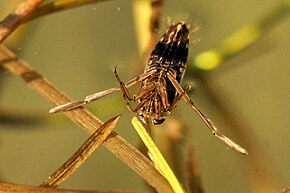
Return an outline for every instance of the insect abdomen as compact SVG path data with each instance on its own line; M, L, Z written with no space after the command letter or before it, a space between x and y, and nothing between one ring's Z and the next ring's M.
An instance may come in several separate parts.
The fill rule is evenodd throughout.
M174 71L176 76L176 80L180 83L185 71L188 53L188 48L189 40L188 35L189 31L184 21L179 22L171 25L167 32L165 33L157 44L152 52L146 68L147 70L154 67L161 69Z

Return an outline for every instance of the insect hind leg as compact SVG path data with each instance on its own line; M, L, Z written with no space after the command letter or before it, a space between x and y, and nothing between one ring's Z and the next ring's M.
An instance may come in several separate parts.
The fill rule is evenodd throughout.
M190 91L191 87L187 85L183 90L180 95L180 92L179 94L175 100L174 101L170 110L174 109L177 105L177 104L183 96L184 95L188 93Z
M198 108L186 93L174 77L174 76L169 73L167 73L167 76L171 83L172 83L176 90L184 100L185 102L189 104L192 108L199 116L207 126L209 128L213 135L220 139L222 141L230 147L241 154L248 155L248 152L243 148L227 137L221 134L218 130L214 123Z

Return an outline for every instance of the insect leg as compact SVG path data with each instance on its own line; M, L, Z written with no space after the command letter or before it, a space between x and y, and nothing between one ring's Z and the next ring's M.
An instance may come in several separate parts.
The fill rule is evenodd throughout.
M69 102L62 105L57 106L49 110L49 114L50 112L51 114L65 111L69 111L75 109L79 107L82 107L85 103L86 105L85 101L72 101L74 102Z
M117 70L115 67L114 72L115 76L117 80L120 84L120 88L123 93L123 97L127 107L130 111L135 112L136 112L138 108L133 109L130 104L129 101L135 101L137 100L135 94L132 98L127 88L127 84L131 86L131 84L134 84L143 80L147 78L156 72L154 71L156 70L152 70L144 73L136 77L130 81L125 85L121 80L117 72Z
M57 106L51 109L50 109L49 113L55 113L64 111L68 111L81 107L86 104L94 101L110 94L120 90L120 88L112 88L110 89L109 89L95 93L86 97L85 100L81 101L75 101L67 103L66 103L62 105Z
M168 101L168 97L167 92L164 86L165 85L160 84L159 83L157 87L160 94L159 93L163 107L165 110L170 106Z
M50 109L49 113L55 113L65 111L69 111L80 107L86 104L90 103L103 97L118 91L120 90L120 86L119 88L112 88L102 91L92 94L86 97L85 100L81 101L75 101L63 104ZM127 88L132 86L148 77L149 76L155 72L153 70L146 73L144 73L132 79L125 84L125 85Z
M176 108L177 104L183 96L185 94L189 91L191 87L187 85L181 94L178 95L176 99L175 99L170 107L170 109L167 109L171 111L172 110L175 108Z
M106 89L108 90L98 92L93 94L86 97L84 101L87 103L89 103L101 98L115 92L120 90L122 88L118 87L120 88L116 88ZM128 88L134 85L143 80L154 73L154 71L150 71L146 73L144 73L132 79L125 84L123 85L127 88Z
M115 76L120 85L121 91L123 92L123 96L126 100L126 101L128 100L133 101L131 100L135 101L135 96L131 97L129 92L127 88L123 82L121 80L117 72L117 68L115 68L114 71Z
M220 134L217 128L213 122L200 110L198 108L186 93L180 85L170 73L167 73L167 76L177 91L181 96L184 100L184 101L190 105L200 117L210 130L213 134L215 136L218 138L230 147L236 151L243 154L248 155L247 151L243 148L224 135Z

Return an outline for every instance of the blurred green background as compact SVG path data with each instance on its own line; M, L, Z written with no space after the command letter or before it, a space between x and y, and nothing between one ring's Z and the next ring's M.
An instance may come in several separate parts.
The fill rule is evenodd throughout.
M253 46L227 63L227 67L219 69L209 75L211 84L229 105L235 109L242 122L246 122L251 128L243 128L255 142L255 147L268 165L259 167L252 163L255 153L250 151L248 158L230 150L212 135L190 107L182 101L171 115L185 124L188 129L186 139L194 144L197 158L199 162L203 184L206 193L218 193L277 192L290 185L290 147L289 143L290 111L290 18L284 18ZM143 69L137 59L138 55L133 10L133 1L118 0L90 5L46 16L33 21L29 24L21 42L13 43L15 52L71 97L77 100L82 99L87 95L109 88L119 86L112 71L113 67L118 67L121 78L126 81L141 73ZM0 120L0 181L32 185L38 185L65 161L85 140L88 136L84 131L73 124L62 114L49 115L48 110L55 106L36 93L21 79L7 72L0 74L0 109L2 114L27 119L27 124ZM166 17L177 18L184 18L192 25L198 24L201 28L193 39L190 54L191 59L199 53L215 47L231 34L243 26L257 20L282 2L276 0L196 1L185 0L164 2L162 22L162 33L167 26ZM102 147L70 178L60 187L65 188L90 190L105 189L127 189L148 192L146 185L141 178L106 149ZM131 143L138 146L139 140L130 123L133 114L127 109L119 92L86 106L99 118L106 120L117 114L123 114L116 131ZM230 128L226 121L220 115L221 109L214 108L201 84L194 83L195 91L191 97L200 108L215 122L222 132L239 143L239 136L235 134L235 128ZM7 8L12 1L2 0L0 4L0 15L3 19L14 7ZM265 179L263 184L259 184L253 179L260 178L263 172L269 173L270 179ZM262 192L259 187L266 187ZM246 148L248 144L240 144ZM266 167L269 171L263 171Z

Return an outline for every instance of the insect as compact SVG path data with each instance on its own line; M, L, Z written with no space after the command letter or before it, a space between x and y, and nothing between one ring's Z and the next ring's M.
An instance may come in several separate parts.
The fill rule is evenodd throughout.
M134 78L125 84L121 80L115 67L114 73L116 78L120 85L120 88L113 88L103 91L95 93L86 97L84 101L75 101L58 106L50 110L50 113L54 113L62 111L68 111L79 107L112 93L120 90L122 91L124 100L129 110L137 114L138 118L145 124L153 124L155 125L162 124L170 113L176 106L181 97L197 113L213 134L233 149L243 154L247 154L246 150L225 136L220 134L213 122L197 107L187 94L189 87L183 89L180 84L185 72L188 54L189 40L189 28L183 20L176 23L173 23L162 37L153 50L145 68L144 73ZM127 88L141 82L141 86L137 95L131 96ZM131 101L139 103L134 109L130 103Z

